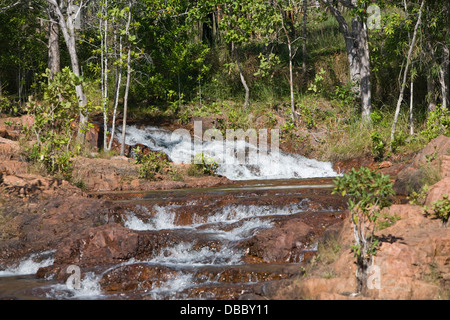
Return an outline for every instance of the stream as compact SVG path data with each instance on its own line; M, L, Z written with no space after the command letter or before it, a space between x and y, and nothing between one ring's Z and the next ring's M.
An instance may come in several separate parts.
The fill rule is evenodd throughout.
M299 273L303 265L315 254L320 237L329 227L342 222L345 206L342 197L331 195L334 177L338 175L332 168L331 164L308 159L295 155L281 153L275 162L270 153L263 156L257 164L236 166L220 164L219 173L237 182L232 185L201 189L91 193L92 197L108 200L118 207L124 227L134 231L150 233L157 241L151 255L139 260L133 259L114 265L104 265L82 271L81 288L75 289L53 279L38 279L35 275L39 268L51 266L54 262L55 251L47 251L24 258L20 264L0 272L0 298L31 299L147 299L151 300L210 299L236 299L247 293L261 292L263 285L268 282L288 278ZM175 136L175 144L171 131L152 127L141 129L130 127L128 131L127 144L131 145L142 144L156 151L164 151L173 162L188 163L192 158L194 150L191 144ZM224 145L213 141L205 144L205 154L215 154ZM287 247L277 247L281 240L288 236L292 237ZM300 223L306 231L303 235L294 228Z

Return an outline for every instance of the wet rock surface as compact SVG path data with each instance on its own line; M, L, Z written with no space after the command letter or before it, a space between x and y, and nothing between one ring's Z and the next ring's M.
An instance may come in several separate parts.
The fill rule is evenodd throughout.
M51 250L53 259L52 263L37 270L36 275L37 279L50 279L62 285L69 278L68 267L75 264L85 273L94 273L100 291L109 299L125 293L128 298L144 299L185 297L211 299L236 299L244 292L250 294L264 282L285 279L302 271L299 264L314 255L314 244L328 225L342 223L342 216L333 212L344 210L344 200L330 195L329 188L301 186L297 189L269 187L255 190L233 186L198 190L179 194L175 191L166 191L118 194L88 195L66 183L35 177L7 176L3 187L9 200L2 210L2 215L11 221L3 226L2 256L0 263L3 269L16 265L25 256ZM171 293L171 283L185 280L189 282L179 292ZM137 229L132 225L133 219L137 219L145 228ZM26 187L30 190L22 195L18 190ZM160 225L163 220L169 225Z
M402 219L378 234L382 242L375 263L381 267L382 290L374 291L370 297L355 297L355 268L350 247L353 236L344 198L330 195L332 179L315 179L294 183L290 181L233 183L221 177L175 181L144 182L136 178L137 170L127 159L80 159L77 167L87 188L88 194L62 180L27 174L28 169L17 154L18 146L11 128L0 129L0 273L32 267L35 273L31 278L0 278L0 296L11 298L29 296L54 299L74 299L86 292L97 299L439 299L444 297L450 286L450 246L449 229L442 228L442 222L426 216L421 207L396 204L388 212ZM392 175L398 191L407 193L415 175L428 165L439 169L443 180L432 187L427 199L427 204L442 198L449 190L448 138L439 137L408 163L388 163L374 164L372 160L357 160L336 165L343 170L366 165ZM337 234L341 248L337 259L324 270L304 275L308 261L316 256L318 244L329 233ZM74 265L82 268L82 293L68 290L64 284L71 275L67 268ZM22 284L13 290L4 290L1 285L12 286Z

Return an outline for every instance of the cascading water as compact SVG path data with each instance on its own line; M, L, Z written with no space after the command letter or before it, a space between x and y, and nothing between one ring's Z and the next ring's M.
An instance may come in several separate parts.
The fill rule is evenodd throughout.
M135 126L127 126L125 143L132 146L139 144L143 145L154 151L161 151L167 154L172 162L190 164L200 152L216 160L219 165L217 173L231 180L250 180L301 179L323 177L334 177L338 174L333 170L331 163L323 162L297 155L284 153L280 151L274 152L269 151L264 152L256 146L244 140L228 143L226 141L216 140L202 142L199 148L191 137L179 131L174 132L156 127L147 127L140 129ZM117 134L121 135L120 129Z
M53 251L48 251L37 254L33 254L23 260L17 264L13 266L9 266L4 270L0 271L0 277L16 276L21 275L28 275L35 274L39 268L48 266L53 264L54 260L53 254L56 251L52 250Z
M223 156L217 173L231 180L259 180L224 187L201 190L197 193L171 191L147 194L140 199L126 199L130 205L122 213L121 221L126 228L142 233L157 234L154 253L137 261L132 259L114 266L100 267L92 271L87 271L81 280L81 289L69 289L65 283L54 283L40 288L36 296L53 299L126 299L136 297L150 299L213 299L238 295L259 282L266 281L272 277L289 276L298 271L298 263L302 262L306 253L317 250L315 243L307 243L288 252L282 263L259 263L261 258L250 255L248 245L262 232L269 231L281 221L286 222L312 212L335 212L341 210L340 204L323 202L324 197L329 197L330 179L317 179L299 182L292 179L323 178L338 176L331 164L281 152L274 154L270 152L256 153L258 158L254 164L239 163L239 151L260 150L246 141L239 141L231 147L221 141L201 142L201 153L214 158L218 154ZM198 146L189 136L155 127L138 128L130 125L127 130L126 144L133 146L139 144L144 145L154 151L163 151L175 163L190 164L197 154ZM54 251L48 254L27 257L20 263L0 272L0 279L19 275L36 273L39 268L52 265L54 261ZM138 281L135 291L127 291L110 294L103 291L105 285L102 281L110 276L118 275L118 281ZM122 279L123 275L131 274L140 268L150 276L142 284L139 279Z

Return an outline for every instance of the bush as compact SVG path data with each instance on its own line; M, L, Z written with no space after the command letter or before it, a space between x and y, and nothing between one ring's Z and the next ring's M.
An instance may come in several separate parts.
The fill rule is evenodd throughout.
M450 204L449 195L447 194L448 195L444 195L443 199L438 201L433 202L430 207L425 207L425 210L428 215L432 215L442 220L443 224L443 227L447 227L449 218L450 216Z
M202 173L204 175L214 176L217 175L217 171L219 167L219 165L212 157L208 157L202 153L196 155L193 166L195 171L198 172Z
M51 80L49 69L44 75L41 83L42 95L39 100L33 100L31 97L27 107L29 114L33 115L35 119L33 126L27 129L28 135L33 135L37 140L28 151L28 156L31 161L43 164L49 174L60 174L66 179L72 178L72 163L71 159L73 155L71 148L71 144L75 129L73 125L79 113L78 101L75 90L75 87L81 83L81 78L74 75L69 68L65 68Z
M154 180L156 177L157 172L161 174L167 169L171 166L168 160L166 155L162 152L154 152L143 156L135 163L141 164L141 167L139 168L140 178L150 180Z
M450 110L446 109L442 106L438 106L437 109L429 114L424 130L419 133L426 138L428 142L436 138L441 135L450 136Z
M368 168L361 168L358 172L354 169L349 173L335 180L335 187L333 194L337 193L348 197L348 204L351 215L354 230L355 243L351 248L356 260L357 268L357 272L358 292L365 294L367 289L368 269L371 259L376 255L379 242L375 235L379 226L377 221L383 209L389 207L392 203L391 197L395 194L393 190L393 185L390 181L390 177L373 171Z
M375 132L376 133L372 133L370 137L372 142L372 146L371 151L376 161L380 161L384 159L385 158L386 148L386 144L384 141L381 137L379 133Z

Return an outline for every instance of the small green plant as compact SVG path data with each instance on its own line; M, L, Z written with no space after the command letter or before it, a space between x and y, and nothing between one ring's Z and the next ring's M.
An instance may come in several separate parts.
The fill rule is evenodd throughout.
M381 214L381 215L377 223L377 231L380 231L388 228L394 225L397 221L401 220L401 217L398 215L391 215L385 212L386 213Z
M437 147L438 146L434 146L434 153L426 155L425 154L426 161L428 164L432 162L437 159L438 154Z
M308 91L311 91L314 95L318 95L322 93L323 88L324 76L326 72L323 68L316 74L316 75L313 83L309 86Z
M431 112L428 117L424 130L419 133L424 137L429 141L430 141L436 138L440 135L450 136L450 110L446 109L442 106L438 106L435 111Z
M75 129L73 125L80 113L75 87L81 83L82 79L74 75L69 68L65 68L60 72L55 74L53 78L50 75L50 70L43 74L41 84L42 96L39 101L31 99L28 104L28 112L35 117L33 127L27 129L28 136L34 136L36 142L27 151L30 160L44 165L48 173L54 175L61 175L66 179L70 180L72 176L72 158L74 154L72 150L72 141Z
M14 103L6 96L0 96L0 113L3 113L13 117L21 115L25 113L25 111L22 106L19 105Z
M219 167L219 164L211 157L207 156L202 153L201 154L197 154L195 158L194 159L194 166L198 172L202 172L204 175L208 175L213 176L217 175L217 171Z
M315 121L314 114L315 107L313 108L304 104L300 104L296 106L300 111L301 117L303 122L306 126L308 129L312 129L316 127L316 125L317 125Z
M418 192L413 191L408 198L410 204L414 205L423 206L425 203L427 195L430 189L428 185L424 185Z
M442 220L443 226L445 229L448 225L448 221L450 216L450 202L449 195L447 194L445 195L444 195L442 200L439 200L432 203L430 207L426 206L425 207L425 212L429 215L431 215Z
M83 191L86 191L87 189L86 183L84 181L80 180L76 182L75 181L75 186Z
M156 177L157 172L161 174L170 167L170 164L166 158L166 155L162 152L153 152L146 155L143 155L140 161L135 163L141 164L141 167L139 169L140 178L150 180L154 180Z
M390 177L363 167L357 172L354 168L350 172L335 180L335 188L332 194L340 194L348 197L348 205L351 215L355 243L351 248L356 260L357 268L357 273L358 293L367 294L367 290L368 268L372 258L376 255L379 241L375 235L377 228L377 221L383 209L391 206L394 193Z
M370 116L373 125L377 125L381 123L383 119L383 115L377 110L376 110L372 112Z
M386 144L382 138L381 137L379 133L375 132L370 135L372 143L371 151L376 161L381 161L385 158L386 148Z
M342 86L337 86L334 95L336 100L340 101L345 106L351 106L355 104L356 100L357 97L355 92L353 89L353 84L350 82Z
M267 123L270 128L274 128L278 122L276 115L272 112L271 112L267 115L268 117Z
M404 132L400 131L394 135L394 139L391 143L391 151L395 153L398 149L399 147L407 145L406 144L406 142L408 137Z
M168 173L170 177L173 181L183 181L184 179L182 174L179 169L174 167L175 166L171 166L168 172Z

